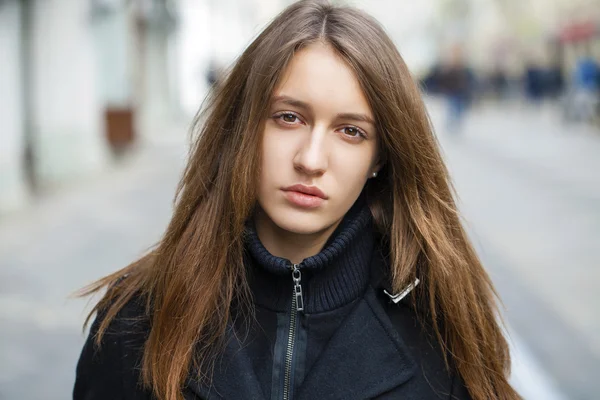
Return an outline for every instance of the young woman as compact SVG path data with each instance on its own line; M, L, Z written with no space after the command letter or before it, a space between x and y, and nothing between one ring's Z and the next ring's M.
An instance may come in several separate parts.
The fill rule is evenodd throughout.
M85 294L108 290L93 310L97 315L77 368L74 399L412 399L519 399L507 380L510 362L507 345L499 325L494 290L461 225L446 172L418 89L391 40L374 20L356 9L303 0L284 10L242 54L225 80L215 90L205 113L197 118L198 135L176 197L174 215L162 240L147 256L86 288Z

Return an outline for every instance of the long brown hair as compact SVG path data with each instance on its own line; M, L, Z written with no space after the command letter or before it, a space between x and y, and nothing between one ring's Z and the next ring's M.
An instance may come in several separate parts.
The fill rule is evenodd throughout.
M367 183L368 200L377 226L389 245L389 259L394 288L398 290L417 276L423 281L422 299L416 299L434 327L435 336L455 365L474 399L519 399L507 380L510 364L508 347L498 322L497 298L492 285L462 227L449 179L418 88L392 41L374 19L354 8L334 6L322 1L300 1L288 7L252 42L235 63L225 80L210 96L204 111L197 116L192 130L197 136L177 192L173 216L161 242L142 259L90 285L82 293L86 295L108 288L107 292L90 314L101 312L103 317L96 340L99 345L108 326L124 305L135 297L144 298L151 327L144 349L142 365L142 381L159 399L174 400L182 399L181 389L192 366L208 380L215 351L224 335L232 304L251 304L243 263L243 230L255 204L260 155L261 134L272 94L286 66L298 50L318 40L330 45L353 69L375 116L384 164L378 178Z

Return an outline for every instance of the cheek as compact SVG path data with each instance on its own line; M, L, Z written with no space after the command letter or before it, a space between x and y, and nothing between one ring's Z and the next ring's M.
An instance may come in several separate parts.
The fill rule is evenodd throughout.
M358 186L361 190L370 174L375 163L375 150L369 147L357 149L350 149L352 151L338 152L332 164L335 166L337 181L342 186L340 187L355 190Z
M290 159L290 145L289 141L286 141L284 136L275 132L266 129L263 135L261 150L262 151L261 172L261 183L267 183L277 178L278 172L282 170L286 164Z

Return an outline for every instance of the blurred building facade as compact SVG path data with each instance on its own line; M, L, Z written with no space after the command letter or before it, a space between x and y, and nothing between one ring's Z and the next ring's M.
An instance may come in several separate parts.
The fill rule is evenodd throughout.
M212 64L217 64L225 70L266 23L292 1L288 0L253 0L240 2L236 0L0 0L0 69L0 118L4 123L0 146L0 215L21 208L46 188L97 173L111 163L114 156L139 143L158 141L173 133L173 123L187 120L196 113L208 90L206 74Z
M25 183L25 171L22 167L26 140L25 136L24 105L23 93L24 81L21 65L22 52L21 31L22 33L21 5L18 1L8 3L5 1L0 4L0 52L4 58L0 64L0 119L4 125L0 134L0 209L13 209L23 202L26 197L27 189Z
M168 61L173 59L171 39L178 23L174 5L169 0L0 0L0 87L0 119L4 125L0 140L0 214L21 208L40 190L97 173L111 163L112 155L137 142L144 141L167 132L169 123L178 110L176 71Z
M572 71L578 58L584 55L593 56L600 60L600 0L440 0L435 25L439 32L438 37L442 47L450 41L462 43L468 51L472 64L481 70L488 71L496 68L499 64L509 72L520 74L529 63L547 66L559 63L566 73Z

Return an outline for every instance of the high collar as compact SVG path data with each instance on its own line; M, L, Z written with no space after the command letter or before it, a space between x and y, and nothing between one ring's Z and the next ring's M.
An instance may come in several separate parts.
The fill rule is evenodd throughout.
M299 268L302 272L302 286L304 294L305 313L316 313L328 311L342 306L361 296L369 283L370 273L370 266L375 244L371 213L362 196L348 212L330 238L321 252L302 261ZM288 311L292 295L291 261L272 255L264 246L260 240L253 224L249 222L246 237L247 263L248 279L257 304L277 311Z

